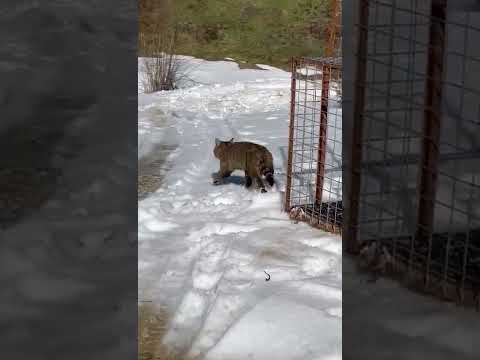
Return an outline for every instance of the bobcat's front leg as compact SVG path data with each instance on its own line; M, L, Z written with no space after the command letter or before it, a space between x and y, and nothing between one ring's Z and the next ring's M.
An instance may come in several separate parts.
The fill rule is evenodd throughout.
M245 187L248 188L252 185L252 178L246 170L245 172Z
M228 170L228 168L224 165L221 162L220 167L220 169L214 179L213 185L219 185L223 183L225 178L230 176L232 172L233 171Z

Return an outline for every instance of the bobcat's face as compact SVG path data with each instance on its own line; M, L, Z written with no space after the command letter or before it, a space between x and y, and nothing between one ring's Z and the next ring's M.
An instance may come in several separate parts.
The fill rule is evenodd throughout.
M218 159L220 159L224 157L223 154L224 154L226 149L224 148L226 147L224 143L219 143L221 144L216 145L214 149L214 156Z
M215 140L214 155L217 159L221 159L225 157L225 153L227 152L228 148L229 145L232 144L234 139L232 138L231 140L227 141L220 141L220 140L216 138Z

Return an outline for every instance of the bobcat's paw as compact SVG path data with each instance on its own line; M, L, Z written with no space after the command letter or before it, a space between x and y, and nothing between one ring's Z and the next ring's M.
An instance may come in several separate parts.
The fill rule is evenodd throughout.
M261 193L265 193L268 191L262 188L261 191Z

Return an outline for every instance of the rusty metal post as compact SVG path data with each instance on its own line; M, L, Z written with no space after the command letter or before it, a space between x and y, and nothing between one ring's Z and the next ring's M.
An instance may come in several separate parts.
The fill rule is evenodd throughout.
M340 7L339 0L330 0L331 18L326 30L327 34L327 39L325 49L325 57L333 57L338 46L338 41L340 28L339 24L340 16Z
M284 207L285 211L289 212L291 208L291 192L293 165L293 149L294 133L295 111L296 85L296 79L297 59L292 57L291 64L291 95L290 114L289 135L288 150L287 173L285 199L285 203Z
M432 0L431 7L431 20L429 30L429 44L427 64L427 74L424 118L422 151L421 156L419 186L419 200L417 218L417 228L415 237L417 241L428 241L428 255L426 267L426 271L425 284L428 286L431 251L431 238L433 231L434 211L437 186L440 132L441 124L440 119L442 88L443 64L445 41L446 0Z
M358 229L359 203L361 174L360 171L362 156L362 141L363 119L365 103L365 89L367 65L367 50L369 11L369 0L359 0L359 8L358 21L359 25L357 43L355 86L353 123L350 172L350 180L351 182L349 198L349 215L345 223L346 229L343 230L346 235L346 251L352 253L358 253L358 239L357 241Z
M327 64L322 65L322 79L321 102L320 120L319 139L317 160L316 181L315 202L315 206L321 206L322 200L322 195L324 182L325 168L326 147L327 137L328 115L329 89L330 85L331 67Z

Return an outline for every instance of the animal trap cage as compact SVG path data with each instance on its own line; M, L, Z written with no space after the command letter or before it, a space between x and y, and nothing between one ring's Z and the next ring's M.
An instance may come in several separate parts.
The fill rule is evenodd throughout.
M342 134L341 93L341 62L339 58L330 57L317 59L303 58L295 58L292 61L291 104L285 208L292 218L308 222L314 226L331 232L340 233L342 224Z
M480 48L480 13L462 9L458 1L434 0L357 0L359 7L357 24L358 44L351 149L348 196L349 214L345 230L346 250L357 254L362 245L373 242L393 258L394 274L400 275L411 284L417 284L430 293L465 304L474 302L479 308L480 270Z

